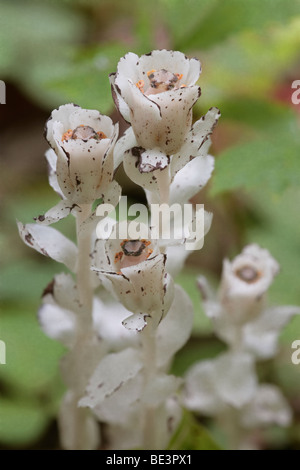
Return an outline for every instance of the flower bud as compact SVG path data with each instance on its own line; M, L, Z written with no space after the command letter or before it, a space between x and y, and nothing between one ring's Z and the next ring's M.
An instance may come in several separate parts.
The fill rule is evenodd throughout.
M87 110L73 104L66 104L53 111L46 125L46 139L57 155L56 170L58 184L65 198L76 204L83 204L90 203L97 199L102 197L113 177L114 166L113 161L113 150L118 134L118 125L114 125L109 117L102 115L97 110Z
M115 103L125 120L131 123L138 145L146 149L156 148L169 155L178 151L182 145L192 123L192 108L200 95L200 88L195 85L201 72L200 62L196 59L188 59L183 53L176 51L156 50L139 58L136 54L128 53L119 61L116 74L111 74L111 81Z

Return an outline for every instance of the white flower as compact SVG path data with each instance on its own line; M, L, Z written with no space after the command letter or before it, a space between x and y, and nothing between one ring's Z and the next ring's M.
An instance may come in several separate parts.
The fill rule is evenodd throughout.
M118 134L118 125L114 125L109 117L101 115L97 110L86 110L72 104L66 104L53 111L46 125L46 138L56 155L56 163L54 156L48 153L51 171L51 185L57 190L57 185L55 181L55 171L60 191L64 197L73 204L86 204L102 197L107 190L113 178L114 165L113 160L113 150ZM53 165L57 165L54 171Z
M261 384L258 388L253 398L244 408L241 417L241 424L246 428L255 428L261 426L267 426L272 424L276 424L283 427L290 425L292 418L292 413L288 402L277 387L269 384Z
M189 409L209 416L218 415L231 406L238 409L248 403L253 397L257 387L257 383L253 359L248 354L240 354L226 353L213 360L208 360L197 363L190 368L186 374L184 396L183 400L185 406Z
M137 141L137 145L147 149L157 148L169 155L178 151L182 145L192 122L192 108L200 95L200 88L195 85L199 77L201 70L200 62L196 59L189 59L182 53L177 51L155 50L149 54L139 57L135 54L129 53L119 61L116 74L111 74L111 81L115 103L125 120L131 123Z
M222 277L220 289L220 300L223 306L229 313L234 322L242 323L246 320L253 319L253 316L260 312L265 300L267 291L279 271L279 265L270 254L267 250L261 248L257 245L253 244L244 248L241 254L237 256L232 262L224 261Z
M53 281L46 288L43 295L43 302L39 310L38 316L41 327L48 337L59 341L69 349L73 348L76 341L77 335L80 331L80 316L84 313L82 304L80 303L78 290L74 281L70 275L62 273L55 276ZM109 299L107 293L105 301L96 296L94 297L93 306L93 331L99 343L99 347L103 353L121 350L125 347L132 346L137 343L137 335L123 327L122 322L130 313L119 303L110 298ZM96 358L98 362L97 354Z
M190 410L202 415L218 417L220 422L227 434L231 433L234 440L231 444L236 448L249 448L249 442L253 448L254 441L251 444L251 436L248 431L273 424L281 426L289 426L292 416L289 405L277 386L266 384L259 385L257 382L253 359L248 354L240 354L226 353L215 359L197 363L190 368L186 374L183 395L183 404Z
M86 394L79 402L79 406L91 408L99 420L109 426L109 448L119 449L138 448L142 447L143 439L143 429L145 425L143 421L143 408L151 405L156 411L156 430L155 437L162 448L166 446L178 423L178 413L180 415L180 406L170 408L169 403L181 383L181 379L161 373L156 375L145 391L144 385L143 364L140 350L129 348L117 353L108 355L100 362L87 387Z
M19 221L18 224L19 234L26 245L34 249L45 256L49 257L58 262L64 263L71 271L75 272L78 251L76 245L55 229L51 227L46 227L35 224L23 224Z
M137 448L142 446L143 427L142 416L144 407L151 406L156 409L156 438L159 448L165 448L178 424L181 416L181 410L175 394L181 383L181 379L165 374L174 355L187 341L191 333L193 321L193 310L191 302L187 294L180 287L176 286L174 300L167 315L163 319L155 331L155 342L157 374L145 389L143 356L140 348L128 348L116 354L111 354L102 359L91 378L87 387L85 396L80 400L79 406L91 408L101 422L108 424L109 448Z
M300 308L293 306L281 306L266 308L267 291L279 270L279 265L271 256L269 252L256 245L249 245L230 263L227 259L224 264L221 284L217 299L203 276L198 279L198 283L203 299L203 304L206 315L212 319L215 333L221 338L232 348L237 350L246 351L258 358L265 359L274 356L277 351L278 339L283 328L294 315L300 314Z
M127 221L114 225L110 238L106 240L97 240L94 253L94 270L102 281L108 280L112 290L125 307L134 314L122 322L127 328L141 331L147 324L147 318L151 317L157 325L169 310L173 297L173 281L165 270L166 256L160 253L157 245L149 238L140 237L136 234L132 237L129 233L126 239L119 238L123 227L127 227ZM148 233L148 228L142 224L136 224L144 227L143 234Z

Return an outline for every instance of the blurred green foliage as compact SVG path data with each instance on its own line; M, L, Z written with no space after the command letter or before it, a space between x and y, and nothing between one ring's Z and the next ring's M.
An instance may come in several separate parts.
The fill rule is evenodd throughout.
M178 49L201 60L203 69L199 82L203 93L195 109L195 119L212 106L218 106L223 114L214 139L213 153L217 155L216 168L207 199L217 211L224 211L223 202L228 194L243 195L255 216L251 224L246 217L224 228L224 234L237 228L240 234L239 247L232 242L226 256L234 256L246 242L256 242L267 248L280 263L282 270L271 289L270 302L281 304L300 304L299 277L300 238L299 209L300 200L299 143L299 114L290 101L292 80L300 77L300 0L154 0L150 2L134 0L0 0L0 79L14 82L30 99L48 112L60 104L71 102L106 113L114 111L107 74L115 70L119 58L129 51L141 54L156 48ZM57 198L39 183L33 187L25 181L22 187L10 189L10 199L1 201L0 270L0 338L7 343L7 365L0 365L0 446L31 447L46 432L54 418L63 389L57 368L63 349L40 331L35 314L43 289L60 267L22 246L18 238L15 223L16 217L26 223L56 203ZM181 274L178 280L191 296L195 309L194 339L179 354L173 366L174 373L181 374L196 360L217 355L224 348L211 334L211 325L204 315L195 281L202 268L193 266ZM267 380L278 382L289 398L294 399L300 386L299 372L290 362L290 341L300 338L300 319L294 319L284 332L282 338L282 352L274 363L265 366ZM206 431L187 414L170 448L189 448L214 449L218 447ZM217 274L213 257L220 252L214 247L206 273L217 283ZM59 225L68 236L74 236L72 219ZM299 447L300 440L296 422L291 443Z

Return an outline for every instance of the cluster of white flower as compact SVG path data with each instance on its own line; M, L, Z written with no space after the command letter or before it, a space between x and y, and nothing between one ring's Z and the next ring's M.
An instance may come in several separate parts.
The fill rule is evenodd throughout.
M217 417L228 437L229 445L232 449L258 448L260 442L256 442L254 430L272 424L286 426L290 424L292 416L288 403L276 385L258 383L255 367L256 360L272 358L277 353L278 339L282 329L294 315L300 314L300 307L286 306L268 308L266 304L268 289L279 271L279 265L271 256L269 252L256 245L249 245L231 262L224 260L222 278L218 294L214 295L204 276L198 279L199 288L202 295L205 313L212 320L215 334L228 345L229 350L215 359L198 362L187 371L183 401L187 408L203 415Z
M170 240L151 237L153 227L137 224L143 236L120 238L121 229L128 221L117 222L95 210L95 202L117 207L122 189L113 177L121 162L128 176L145 190L150 212L152 203L167 204L176 203L182 206L208 182L214 167L214 159L208 152L211 142L210 137L220 115L219 109L214 108L192 125L192 109L200 95L200 88L196 85L201 69L198 59L188 59L180 52L161 50L139 57L130 52L120 60L116 73L111 75L112 94L119 112L131 126L118 141L118 125L95 110L86 110L72 104L64 105L53 111L46 125L46 138L51 148L46 155L49 166L49 183L62 199L57 205L35 219L35 224L19 225L19 232L25 243L42 254L64 264L74 274L58 274L45 290L39 316L41 327L48 336L62 342L69 349L60 366L67 389L60 408L59 423L62 447L66 449L97 449L101 444L101 434L105 432L105 446L112 449L144 448L161 449L166 447L181 418L182 400L178 392L184 381L168 373L174 355L187 341L192 331L193 309L189 296L171 279L181 270L188 252L185 248L186 236ZM277 268L275 263L264 254L258 267L249 248L232 266L226 262L219 301L206 298L207 313L214 318L217 332L233 348L230 353L214 363L203 363L190 371L187 377L185 404L188 408L217 413L229 404L237 407L250 407L260 406L250 399L255 390L252 355L259 354L266 357L272 353L280 326L293 312L287 308L282 321L281 310L263 311L264 294ZM77 246L50 225L70 214L76 217ZM96 226L101 219L111 226L108 237L97 238ZM204 211L203 236L208 232L213 216ZM241 369L245 380L240 389L235 386ZM265 334L267 346L263 350L259 336ZM225 374L226 366L232 360L229 374ZM265 397L269 389L264 388L260 391ZM273 316L271 332L268 321Z

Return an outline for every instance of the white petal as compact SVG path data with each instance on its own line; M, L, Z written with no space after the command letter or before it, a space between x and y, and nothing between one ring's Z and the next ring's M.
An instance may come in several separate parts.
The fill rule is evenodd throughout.
M56 154L53 149L49 149L48 151L47 149L45 156L48 163L48 173L49 183L50 185L57 194L62 198L64 198L64 196L58 183L56 170L57 158Z
M161 375L157 375L147 386L144 392L143 398L143 402L147 405L155 408L162 404L166 399L177 391L179 387L182 383L182 379L178 377L171 375L167 375L163 374Z
M76 204L72 204L69 200L63 199L55 206L48 210L45 214L41 215L34 219L38 224L47 225L53 224L66 217L73 212L80 210L79 206Z
M115 169L119 167L119 166L122 162L126 151L132 148L137 146L137 144L135 136L132 127L129 127L125 132L123 136L118 140L114 148L114 167Z
M254 321L246 324L243 329L243 344L246 350L247 350L261 358L269 358L276 354L279 336L282 330L292 317L300 313L300 308L291 306L283 306L281 307L274 307L266 310Z
M114 126L112 121L110 117L101 114L96 110L84 109L76 107L69 117L69 121L70 127L73 130L81 125L89 126L93 128L97 132L102 131L106 135L108 139L112 139L111 138L114 132Z
M127 317L122 323L125 328L129 331L133 331L140 332L147 326L147 320L149 317L149 315L140 313L136 313Z
M94 326L100 338L103 338L108 345L110 351L117 351L127 347L136 345L139 339L137 335L133 332L128 331L122 324L122 321L130 315L129 311L125 309L121 303L111 300L107 302L103 302L99 297L95 297L93 310Z
M220 413L228 404L236 408L240 408L250 401L253 397L256 391L257 383L253 360L250 356L241 354L226 353L214 360L208 361L204 361L195 365L188 371L186 379L186 386L184 400L186 406L192 410L201 412L208 415L214 415Z
M138 144L146 148L153 148L155 145L156 134L151 134L161 121L161 111L158 104L146 96L139 90L135 84L124 77L118 76L115 81L115 84L120 88L121 96L128 106L130 110L130 122L133 128ZM149 132L146 132L147 128Z
M240 353L237 354L229 353L224 354L216 360L215 381L218 391L224 402L233 406L236 408L240 408L252 399L256 391L257 383L256 374L252 357L248 355Z
M174 278L180 273L184 266L186 259L190 253L185 247L184 245L175 245L173 246L167 246L166 253L167 257L166 266L166 271Z
M211 143L210 135L211 135L217 123L220 116L220 111L216 108L212 108L196 122L187 134L185 142L175 155L173 155L171 162L171 172L172 178L179 171L192 159L196 157L206 157Z
M53 284L53 297L56 303L63 308L70 310L79 314L82 314L83 307L80 303L78 290L75 282L71 275L65 273L61 273L55 276Z
M149 95L149 99L154 103L158 105L161 113L161 120L156 122L152 122L146 127L140 127L138 122L131 122L139 145L145 148L153 148L158 147L169 156L180 151L191 127L192 121L192 108L200 96L200 87L193 86L164 92L154 95Z
M70 126L69 116L80 107L71 103L69 104L63 105L58 108L52 111L51 115L46 124L46 138L52 148L56 148L56 144L53 133L54 131L53 127L56 122L62 122L62 134L68 130Z
M274 424L285 427L291 423L292 417L292 413L288 403L280 391L276 386L263 384L259 387L253 399L243 410L241 415L242 421L242 425L247 428L252 428Z
M72 271L76 270L75 269L77 258L77 246L54 228L43 226L36 224L28 224L24 225L18 221L18 226L20 235L23 240L29 247L33 248L40 253L46 256L48 256L59 262L63 263Z
M159 323L164 315L166 314L170 305L165 305L164 298L168 290L167 288L168 284L170 289L172 292L172 283L165 272L165 255L158 255L137 265L122 269L123 274L129 279L131 285L134 290L134 294L136 298L136 309L134 313L138 313L141 312L150 314Z
M166 156L163 157L161 153L157 152L159 154L160 156L160 160L163 161L162 166L165 169L154 169L150 172L141 172L139 169L139 163L141 159L140 154L144 152L144 148L140 148L141 152L138 151L139 147L135 147L127 151L124 155L123 163L125 171L129 178L137 184L142 187L151 191L159 190L158 179L158 175L160 175L164 172L168 172L168 167L165 166L168 160ZM156 153L154 150L152 153Z
M93 416L86 410L78 408L78 399L74 393L69 391L64 397L60 408L58 424L59 426L62 447L66 450L96 450L100 443L100 437L99 426Z
M208 301L213 301L215 297L214 293L210 285L207 280L204 276L199 276L197 279L197 286L200 292L202 299L204 303ZM209 314L208 317L211 317Z
M100 421L113 425L120 424L127 428L127 432L131 432L132 418L133 415L139 420L137 411L141 413L141 398L143 391L143 373L139 373L135 376L125 381L112 395L105 397L105 399L97 404L93 409L94 412Z
M273 281L279 270L279 265L271 256L267 250L262 249L256 245L250 245L245 247L241 254L236 257L231 263L225 260L222 278L222 289L226 290L226 295L230 297L257 298L261 297L267 290ZM250 266L261 274L257 281L250 283L246 282L239 278L236 274L237 271L245 267L246 266Z
M133 157L137 157L138 161L138 165L137 166L140 173L150 173L156 170L162 170L166 168L169 164L169 158L162 152L159 149L145 150L140 147L135 147L130 150L130 152Z
M114 101L115 105L119 112L123 117L124 120L129 124L130 124L131 115L129 106L123 98L121 92L120 88L115 84L116 74L117 73L111 73L109 77L110 82L111 86L112 97Z
M118 353L113 353L106 356L99 364L91 378L86 389L86 396L81 399L79 405L93 408L113 395L129 380L136 376L142 368L142 363L139 351L131 348L128 348Z
M164 69L175 74L178 73L183 75L181 82L187 86L193 85L198 80L201 70L200 62L196 59L188 59L182 52L166 50L155 50L148 54L141 56L138 63L139 74L138 79L147 78L147 72L153 69L158 70Z
M157 359L159 367L164 367L169 364L170 361L178 350L180 350L188 340L191 334L193 324L194 312L192 303L186 292L178 285L176 285L174 299L169 311L158 326L156 335L157 339Z
M129 78L134 82L138 81L138 74L137 69L139 58L136 54L130 52L120 59L118 65L117 70L117 74L120 75L124 75L124 76Z
M105 192L102 197L102 202L98 205L96 209L81 225L80 230L80 234L90 233L93 232L97 238L100 238L99 234L100 232L104 233L105 230L97 229L98 224L100 224L105 228L107 223L113 225L117 222L107 217L107 212L101 211L102 204L110 204L112 211L118 205L121 195L122 191L121 187L114 179L108 186ZM110 234L110 232L107 236L107 239Z
M185 407L193 411L210 416L216 415L222 411L224 407L224 404L218 393L218 384L216 383L215 374L216 363L213 361L203 361L193 365L188 371L185 380L185 386L183 398L183 402Z
M38 314L39 321L41 328L45 333L49 337L53 339L57 340L70 349L73 345L76 326L76 317L74 313L68 310L66 310L56 305L46 303L40 307Z
M196 157L186 164L175 176L170 187L170 204L177 203L183 204L188 202L190 198L196 195L208 182L212 174L214 167L214 159L210 154L205 157Z

